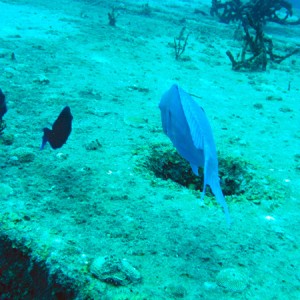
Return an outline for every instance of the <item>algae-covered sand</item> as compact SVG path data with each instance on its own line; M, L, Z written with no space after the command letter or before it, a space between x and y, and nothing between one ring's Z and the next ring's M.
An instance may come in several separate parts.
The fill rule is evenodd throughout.
M4 116L7 126L0 140L0 162L1 240L10 242L33 262L45 267L53 293L42 286L34 293L35 299L58 299L53 280L72 291L72 298L89 299L300 299L299 247L300 149L299 53L278 64L269 64L266 72L234 72L225 53L229 48L234 54L240 51L240 42L232 39L236 24L223 24L209 15L210 1L149 1L150 14L144 12L146 1L20 1L0 1L0 58L1 68L0 87L7 97L8 113ZM211 196L206 197L204 206L199 205L200 192L193 182L183 186L175 182L181 175L164 180L166 166L182 166L174 155L170 142L162 131L158 105L161 95L175 82L190 93L199 97L194 99L204 108L211 124L220 158L228 158L225 168L241 164L251 178L246 184L238 177L246 193L226 196L233 224L229 230L224 215ZM55 151L48 145L43 151L39 150L43 127L50 126L65 105L70 105L74 119L72 132L65 146ZM274 48L284 52L299 45L299 26L284 26L268 23L266 31L273 38ZM119 265L129 264L129 278L104 280L98 276L94 260ZM2 297L14 295L15 299L30 299L30 287L13 280L8 285L8 267L2 269ZM182 60L175 60L173 41L184 25L191 32ZM108 14L114 6L118 11L116 27L108 26ZM183 178L190 169L182 170ZM195 8L207 14L195 13ZM19 286L18 295L13 294Z

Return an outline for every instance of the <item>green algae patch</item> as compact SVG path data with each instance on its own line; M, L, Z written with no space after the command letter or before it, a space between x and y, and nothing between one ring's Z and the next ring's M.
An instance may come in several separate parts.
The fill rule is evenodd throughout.
M0 145L4 145L9 146L13 144L14 142L14 135L10 134L3 134L5 135L1 135L0 141Z
M223 156L219 152L219 175L223 192L229 202L238 202L249 201L255 204L259 204L265 200L277 201L275 207L286 198L288 190L272 178L259 173L259 167L246 160L232 156ZM155 144L149 146L136 149L133 154L138 157L136 167L137 172L146 173L146 177L152 180L154 184L160 185L161 181L173 182L192 191L203 191L203 170L199 168L199 176L194 175L188 162L181 157L172 146L164 144ZM209 205L215 202L209 187L207 189L207 196L205 200Z
M9 196L13 194L13 188L9 186L10 185L4 183L0 183L0 196L1 194L0 198L5 199L9 197Z

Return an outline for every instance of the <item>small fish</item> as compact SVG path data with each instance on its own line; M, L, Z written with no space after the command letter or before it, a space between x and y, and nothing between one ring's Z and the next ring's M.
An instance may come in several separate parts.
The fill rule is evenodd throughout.
M5 100L5 96L0 88L0 121L2 121L2 118L7 111L6 101Z
M2 135L5 128L6 128L6 124L4 120L2 119L4 115L7 111L6 101L5 100L5 96L0 88L0 136Z
M52 127L52 131L48 128L43 128L44 134L42 138L42 144L40 148L42 151L48 141L49 143L53 149L56 149L62 147L66 142L71 132L72 128L72 121L73 117L71 113L70 108L69 106L66 106L61 112L56 120L53 124Z
M202 201L205 194L206 186L209 185L218 202L222 207L225 213L228 225L230 222L230 217L228 207L222 192L218 175L218 161L216 148L211 128L209 122L203 109L191 96L177 85L173 85L162 97L159 106L161 113L163 131L170 139L180 155L190 163L193 173L198 176L198 167L204 167L204 184L202 196Z

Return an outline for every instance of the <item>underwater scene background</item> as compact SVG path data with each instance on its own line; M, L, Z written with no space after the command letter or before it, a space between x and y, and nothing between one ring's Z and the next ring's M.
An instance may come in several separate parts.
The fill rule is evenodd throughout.
M127 1L73 0L0 0L0 87L3 94L0 98L0 246L0 299L273 299L300 299L299 203L300 197L300 60L300 14L298 1L192 1ZM196 177L189 164L178 153L163 131L158 105L162 96L173 84L177 84L191 95L204 110L211 126L218 154L220 183L228 205L232 224L228 226L222 209L208 187L203 203L199 202L203 185L203 169ZM53 123L67 105L73 115L71 134L67 129L57 150L52 149L50 142L42 145L43 128L55 129Z

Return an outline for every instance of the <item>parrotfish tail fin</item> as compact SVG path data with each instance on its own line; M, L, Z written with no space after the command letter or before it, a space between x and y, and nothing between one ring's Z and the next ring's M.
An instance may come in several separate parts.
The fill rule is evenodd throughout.
M218 176L215 176L211 178L211 182L209 184L213 193L215 196L217 201L222 207L224 211L226 218L228 226L230 226L231 222L229 211L226 201L221 189L220 182Z
M200 206L204 206L204 200L206 189L206 183L204 179L203 189L200 200Z
M40 147L40 150L43 150L48 140L47 139L45 136L43 136L42 141L42 143Z
M44 133L44 134L42 138L42 143L40 147L40 150L43 150L45 146L48 141L48 138L47 137L49 133L51 130L47 128L45 128L43 129Z

